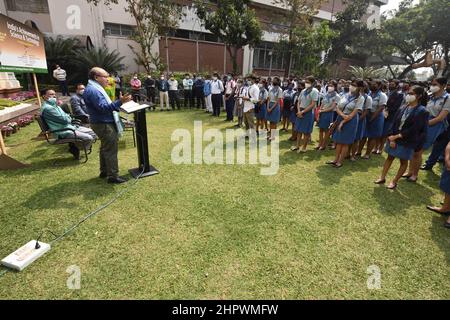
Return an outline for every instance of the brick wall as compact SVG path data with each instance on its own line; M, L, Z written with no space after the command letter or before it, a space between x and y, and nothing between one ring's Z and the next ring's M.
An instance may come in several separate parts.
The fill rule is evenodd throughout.
M222 44L202 41L198 41L198 61L197 58L197 41L185 39L173 38L169 38L167 42L168 46L169 64L169 70L172 71L183 72L187 71L192 72L212 72L216 71L220 73L232 71L232 62L231 57L227 50L225 53L225 46ZM161 38L159 43L161 60L165 64L167 60L166 42L164 38ZM243 60L243 50L238 50L238 64L241 72L242 72Z

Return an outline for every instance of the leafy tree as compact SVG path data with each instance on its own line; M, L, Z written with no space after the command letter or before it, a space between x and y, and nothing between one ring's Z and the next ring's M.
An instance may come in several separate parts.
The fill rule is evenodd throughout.
M262 32L260 24L255 14L254 10L249 7L250 0L219 0L213 9L209 1L197 0L195 2L197 15L205 28L218 37L224 42L231 57L233 65L233 72L239 74L237 59L238 50L248 45L254 48L261 40L262 36Z
M307 0L272 0L273 4L278 6L286 11L281 15L276 15L276 22L282 24L281 30L282 34L280 42L284 44L285 57L287 62L285 69L285 77L289 76L289 73L292 66L292 59L294 55L294 51L301 48L305 50L305 46L302 45L302 42L309 38L307 33L311 31L312 22L312 18L318 11L324 1L322 0L313 1Z
M281 40L279 45L286 48L285 51L292 47L292 57L293 61L291 69L297 74L310 75L308 74L323 75L324 70L324 66L322 63L322 55L329 47L334 35L330 30L328 22L324 21L320 25L302 29L296 27L293 33L293 39L297 40L291 43Z
M357 55L360 57L367 54L366 46L367 46L368 39L372 39L377 30L371 30L367 27L367 23L363 18L367 12L368 7L372 1L368 0L354 0L352 1L344 0L344 4L348 5L344 10L336 14L335 19L330 25L330 27L336 36L332 39L331 47L326 58L327 62L331 63L335 63L340 59L344 57L351 57Z
M137 42L140 47L140 52L131 46L129 46L135 55L135 60L137 64L144 66L144 67L149 74L155 65L156 69L163 69L159 54L155 53L152 49L155 41L159 36L163 36L167 37L169 31L177 27L178 23L182 16L182 13L178 5L169 0L126 0L126 4L125 11L129 13L135 19L136 25L135 33L131 38ZM86 0L97 5L101 2L108 6L112 4L118 4L118 0Z
M400 56L409 64L398 77L404 78L409 72L425 61L427 55L427 51L435 51L433 59L444 59L447 65L446 70L448 70L449 59L450 41L449 31L450 27L450 2L446 0L422 0L419 4L414 5L411 0L404 0L398 10L391 19L387 19L383 22L382 27L379 33L379 38L383 41L379 44L385 48L383 54L387 52Z

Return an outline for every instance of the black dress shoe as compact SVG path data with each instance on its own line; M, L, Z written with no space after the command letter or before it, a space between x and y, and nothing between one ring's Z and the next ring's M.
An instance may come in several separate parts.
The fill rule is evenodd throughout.
M431 171L433 168L434 167L428 166L425 164L421 166L420 169L421 170L427 171Z
M100 172L99 178L107 178L107 174L102 172L101 174Z
M121 177L117 177L115 178L108 178L107 181L108 183L113 184L120 184L125 183L129 180Z
M450 229L450 223L449 222L445 222L444 227L448 229Z

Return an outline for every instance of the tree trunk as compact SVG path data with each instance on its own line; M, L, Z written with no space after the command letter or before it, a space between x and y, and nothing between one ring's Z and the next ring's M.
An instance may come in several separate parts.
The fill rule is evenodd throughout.
M233 67L233 74L238 75L236 74L240 74L239 66L237 60L238 50L241 48L228 46L226 48L230 55L232 61Z

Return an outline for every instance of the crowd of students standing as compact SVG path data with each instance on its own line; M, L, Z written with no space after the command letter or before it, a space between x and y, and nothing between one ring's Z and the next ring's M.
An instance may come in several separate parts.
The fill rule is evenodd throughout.
M178 91L181 86L184 96L184 107L204 109L213 116L219 117L222 109L226 112L225 122L234 122L237 117L236 127L245 127L249 134L254 133L258 135L263 130L267 130L269 142L274 139L273 132L281 125L281 131L290 131L291 151L299 153L306 153L315 126L319 132L319 140L315 150L319 152L329 148L335 150L335 158L325 163L335 168L341 168L345 161L362 161L386 152L387 156L380 176L374 183L385 184L388 173L394 160L399 158L400 166L393 180L387 185L387 189L396 189L401 178L412 183L417 182L420 170L431 170L438 161L444 162L444 167L440 185L445 194L445 199L441 207L428 206L428 209L443 215L449 216L445 226L450 229L450 85L445 78L436 78L427 83L392 80L361 79L343 80L318 80L311 76L302 79L294 78L282 79L278 77L270 78L258 78L254 76L240 77L230 74L221 77L217 73L205 77L186 74L181 84L171 75L167 81L163 74L158 81L149 76L146 82L152 86L146 88L150 99L154 102L156 88L159 92L161 111L179 108ZM426 162L422 165L422 154L430 148L431 153Z

